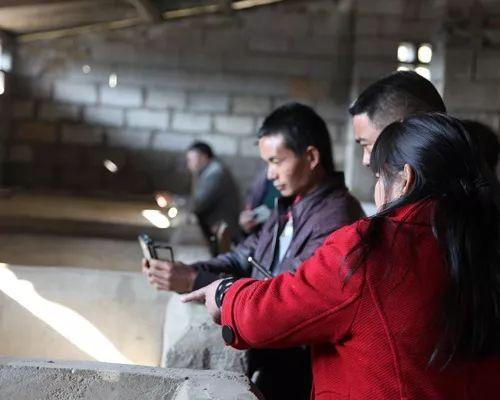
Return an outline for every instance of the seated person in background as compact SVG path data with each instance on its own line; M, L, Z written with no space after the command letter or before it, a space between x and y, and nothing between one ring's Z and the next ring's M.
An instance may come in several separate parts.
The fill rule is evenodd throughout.
M221 322L223 338L235 348L275 348L304 345L311 345L314 384L311 399L429 400L460 399L498 399L500 390L500 298L499 209L494 200L494 189L497 183L491 176L466 130L458 120L440 113L413 117L387 126L376 142L371 155L370 166L377 178L374 194L379 213L333 233L308 261L300 266L295 274L284 274L269 280L226 279L184 296L184 301L203 300L214 319Z
M246 234L250 234L260 228L270 215L271 211L274 207L275 201L280 195L279 191L274 186L272 182L267 177L267 166L263 166L258 172L252 183L248 193L245 205L245 209L240 214L239 220L240 226Z
M262 159L267 163L267 176L282 195L271 215L262 228L248 237L232 251L209 260L187 265L156 260L143 261L143 273L154 288L185 293L204 286L217 279L223 273L238 277L249 276L260 278L265 277L247 261L250 255L275 276L288 272L294 272L301 263L311 256L329 234L363 216L363 212L358 201L350 194L345 185L343 174L334 170L331 140L325 121L312 108L298 103L291 103L278 108L265 119L259 133L259 148ZM267 400L278 399L307 399L310 382L309 352L300 347L287 350L249 353L250 377L256 371L261 371L257 384Z
M203 234L211 246L211 251L215 251L212 246L215 237L222 224L226 225L230 240L237 242L240 238L240 233L238 220L241 207L241 201L238 189L231 174L221 161L216 158L210 146L204 142L196 141L188 147L186 154L186 165L192 176L192 189L188 207L197 217ZM159 193L157 197L157 203L160 197L169 199L169 193Z

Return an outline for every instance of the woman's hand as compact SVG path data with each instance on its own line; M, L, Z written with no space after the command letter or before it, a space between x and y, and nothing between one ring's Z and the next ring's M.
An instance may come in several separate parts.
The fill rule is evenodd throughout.
M220 308L216 305L215 298L216 291L222 279L213 282L207 286L187 294L181 296L181 301L186 303L196 301L194 302L204 303L208 312L216 323L220 325L221 316L221 312Z

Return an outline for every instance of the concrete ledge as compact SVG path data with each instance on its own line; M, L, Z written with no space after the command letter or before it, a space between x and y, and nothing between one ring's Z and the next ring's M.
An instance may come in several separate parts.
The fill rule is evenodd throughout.
M150 400L196 400L255 400L259 397L252 393L249 381L241 374L222 371L198 371L183 369L168 369L89 362L60 362L7 358L0 357L0 398L5 399L30 400L48 399L57 400L90 399L95 400L131 400L135 399Z
M95 361L156 366L160 365L163 320L166 306L173 296L170 292L156 293L146 282L140 273L81 269L77 268L24 267L0 265L0 338L0 355L16 357L66 359L85 361ZM0 399L7 398L0 395Z

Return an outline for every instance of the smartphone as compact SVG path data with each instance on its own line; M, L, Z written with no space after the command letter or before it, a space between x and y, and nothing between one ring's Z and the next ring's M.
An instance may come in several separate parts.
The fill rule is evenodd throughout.
M271 214L271 210L265 205L261 205L251 210L252 216L253 219L259 224L264 222L269 218Z
M144 258L148 261L152 259L159 259L173 263L174 261L174 255L172 247L167 245L158 244L146 234L139 234L138 239ZM158 250L167 250L167 256L160 258Z

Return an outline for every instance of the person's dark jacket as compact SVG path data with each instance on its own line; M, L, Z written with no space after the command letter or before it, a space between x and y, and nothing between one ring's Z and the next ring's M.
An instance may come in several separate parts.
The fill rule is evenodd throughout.
M248 261L250 255L266 268L270 268L273 260L280 229L283 224L283 218L290 209L293 220L293 237L288 249L282 261L273 272L274 276L287 271L294 272L301 263L312 256L314 252L331 233L341 227L352 223L364 215L359 202L350 194L345 185L343 173L337 172L326 182L296 204L291 204L291 198L281 198L277 200L277 206L261 229L248 237L236 247L234 251L220 255L207 261L191 264L199 270L195 285L195 289L205 286L218 278L221 273L237 276L244 276L263 277L260 273L252 268Z
M210 236L212 228L219 223L224 222L228 225L229 233L233 240L239 239L239 224L238 220L241 207L240 196L236 185L232 176L226 167L218 159L213 159L200 173L193 185L192 197L190 206L191 210L199 219L202 230L206 236Z

